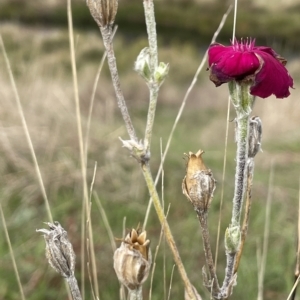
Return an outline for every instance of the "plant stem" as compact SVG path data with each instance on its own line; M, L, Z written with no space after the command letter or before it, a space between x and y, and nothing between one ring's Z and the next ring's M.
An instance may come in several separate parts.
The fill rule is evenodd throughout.
M220 289L217 276L215 270L215 269L212 252L211 250L210 239L208 228L207 217L207 212L202 213L198 212L200 213L197 213L200 224L202 236L204 250L205 256L205 260L208 267L211 282L213 287L212 288L212 295L216 295L220 293Z
M150 55L150 65L149 65L151 73L151 80L148 84L150 95L148 113L144 140L144 144L146 153L150 151L152 132L154 121L157 101L159 88L159 85L154 78L155 70L158 64L157 36L156 31L156 27L154 7L153 0L144 0L143 4L144 6L145 18L147 30L149 47Z
M149 84L150 98L147 119L146 128L145 132L144 145L146 153L150 151L152 132L154 122L156 107L158 95L159 88L157 84L153 83L154 84Z
M79 288L77 282L76 278L73 276L70 277L66 279L66 280L69 286L73 300L82 300L82 299Z
M116 62L112 40L113 35L111 26L107 26L103 27L100 27L100 31L102 35L103 41L107 54L108 65L109 67L113 84L117 98L117 102L124 120L126 128L131 140L138 141L132 122L129 114L121 88Z
M251 206L252 205L251 190L253 180L254 164L254 160L253 158L249 158L249 160L247 164L247 181L246 198L245 209L243 223L241 233L241 241L239 249L237 253L237 255L234 268L234 273L237 273L244 246L247 234L249 222Z
M163 228L165 236L173 255L173 257L185 286L185 288L190 298L196 300L192 285L190 282L185 270L184 266L181 260L178 250L176 246L175 241L170 228L165 217L163 209L152 177L149 165L147 162L146 164L142 165L142 171L151 197L152 197L153 204L157 214L160 222Z
M234 193L231 226L239 226L244 194L246 189L246 177L247 171L246 164L248 156L248 143L249 121L249 116L252 110L252 106L254 98L249 92L249 84L240 84L232 80L229 84L229 88L231 99L237 114L236 121L236 142L237 144L236 161L235 188Z
M132 290L128 289L128 293L129 291L128 296L129 296L128 299L131 300L141 300L143 299L142 290L142 286L140 286L140 287L134 290Z
M144 0L143 4L144 6L145 18L147 30L149 46L150 54L150 69L153 74L155 69L158 64L157 38L155 17L154 6L153 0Z
M226 300L231 294L230 287L232 287L233 283L234 268L235 264L236 252L234 253L226 253L226 265L225 276L221 290L222 291L222 295Z

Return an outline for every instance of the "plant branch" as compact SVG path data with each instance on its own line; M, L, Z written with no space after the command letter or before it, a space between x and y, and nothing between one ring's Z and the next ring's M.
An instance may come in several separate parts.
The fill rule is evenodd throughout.
M192 284L191 284L187 275L183 264L180 256L173 236L170 228L165 217L163 209L152 177L150 169L149 164L144 164L141 168L151 197L153 201L153 204L160 222L163 228L166 239L169 246L171 250L176 264L178 268L180 274L185 286L185 288L190 298L196 300L195 297Z
M70 289L70 290L73 300L82 300L81 294L80 292L76 278L73 276L68 277L70 278L66 278L66 280Z
M207 212L203 212L203 213L197 211L198 221L199 219L200 224L204 250L205 255L205 259L209 272L210 277L210 281L209 286L206 287L210 290L212 289L212 296L220 294L220 289L215 269L212 252L210 243L210 239L208 227Z
M142 286L138 287L137 289L133 290L128 289L128 299L131 300L141 300L143 299L142 290Z
M122 92L121 87L120 81L117 69L116 60L114 52L113 44L112 39L113 36L112 27L109 25L103 27L99 27L101 32L105 49L106 48L108 65L110 70L112 80L116 95L118 105L120 109L127 131L131 140L137 142L138 140L131 120L124 97Z

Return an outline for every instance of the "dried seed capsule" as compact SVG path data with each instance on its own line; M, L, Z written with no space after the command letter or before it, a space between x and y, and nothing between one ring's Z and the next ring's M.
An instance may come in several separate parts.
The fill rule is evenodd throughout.
M57 221L53 223L45 223L49 226L50 230L42 229L36 230L37 232L41 232L44 234L44 238L46 243L46 256L50 265L59 273L65 278L70 278L68 277L74 276L75 262L75 254L72 245L68 239L67 233L61 226Z
M133 290L137 289L144 283L147 278L149 274L150 269L152 260L150 248L150 241L146 237L146 230L140 233L133 228L128 235L127 235L119 248L115 251L114 256L114 268L118 278L122 284L124 284L128 289Z
M91 14L94 19L100 28L101 27L105 27L114 23L115 17L117 12L118 4L118 0L86 0L86 3L89 8Z
M255 156L261 148L262 130L262 123L260 118L256 116L254 116L250 119L249 124L249 135L248 142L249 140L248 157L250 158L254 158Z
M216 181L213 177L211 170L207 169L202 159L202 155L205 151L200 150L195 154L189 151L186 173L186 175L183 180L182 187L183 193L193 205L197 213L202 213L207 211L210 205L213 195L215 189L215 185Z

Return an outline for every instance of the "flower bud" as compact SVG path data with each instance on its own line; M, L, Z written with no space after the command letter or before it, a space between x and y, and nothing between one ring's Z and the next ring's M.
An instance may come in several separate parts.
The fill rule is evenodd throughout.
M238 250L240 244L241 234L239 226L231 226L233 227L228 227L225 232L225 248L227 253L236 253Z
M250 158L254 158L255 156L261 148L262 130L262 123L260 118L256 116L254 116L250 119L249 124L249 134L248 143L249 141L248 156Z
M215 189L215 185L216 181L213 177L211 170L207 169L203 162L201 155L205 152L200 150L195 154L189 151L186 173L186 175L183 180L182 187L183 193L193 205L197 213L202 212L202 213L207 211L210 205L213 195Z
M50 230L44 229L40 229L35 231L44 233L44 237L46 244L46 256L50 265L59 273L65 278L68 278L74 276L75 262L75 254L72 245L68 240L67 233L61 226L57 221L53 223L45 223L49 226Z
M117 12L118 4L118 0L86 0L86 3L89 8L91 14L94 19L100 28L101 27L105 27L114 23L115 17Z
M137 289L144 283L147 278L149 274L150 269L152 260L150 248L150 241L146 237L146 230L140 233L133 228L128 235L127 235L119 248L115 251L114 256L114 268L118 278L121 283L125 285L128 289L133 290Z
M156 68L154 74L155 81L157 82L159 86L161 85L168 74L169 70L169 64L165 64L164 62L160 62L158 66Z
M134 66L134 70L140 74L146 81L147 82L149 82L151 78L150 61L150 51L148 47L144 48L144 50L143 48L138 56Z

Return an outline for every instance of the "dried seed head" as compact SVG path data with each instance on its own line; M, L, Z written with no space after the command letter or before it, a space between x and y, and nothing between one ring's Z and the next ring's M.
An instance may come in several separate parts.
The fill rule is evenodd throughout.
M191 152L187 155L188 159L186 173L186 175L183 180L182 187L183 193L193 205L197 213L202 213L207 211L210 205L213 195L215 189L215 185L216 181L213 177L211 170L207 169L202 159L202 155L205 151L200 150L195 154Z
M50 265L59 273L64 277L67 278L74 276L75 262L75 254L72 245L68 240L67 233L61 226L57 221L53 223L44 223L49 226L50 230L46 229L40 229L35 231L44 233L44 237L46 244L46 256Z
M117 12L118 4L118 0L86 0L86 3L89 8L91 14L94 19L100 28L101 27L105 27L114 23L115 17Z
M254 116L250 119L249 124L249 136L248 140L249 142L248 157L250 158L254 158L255 156L261 148L262 130L262 123L260 118L256 116Z
M147 278L149 274L150 269L152 260L150 248L150 241L146 237L146 230L140 233L136 230L132 229L121 244L121 246L115 251L114 256L114 268L118 278L122 284L124 284L129 290L134 290L141 286Z

